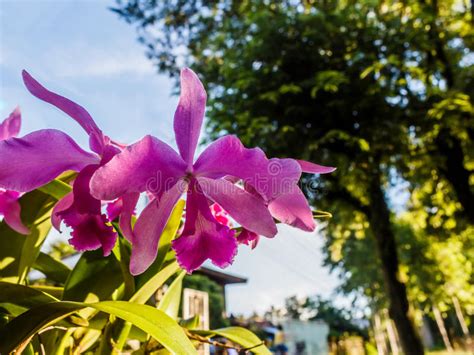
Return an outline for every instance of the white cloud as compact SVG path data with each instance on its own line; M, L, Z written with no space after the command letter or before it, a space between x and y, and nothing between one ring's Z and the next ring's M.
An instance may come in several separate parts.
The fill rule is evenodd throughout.
M55 49L47 55L55 59L49 63L57 76L66 78L87 77L91 78L117 76L129 74L136 76L151 75L155 74L156 72L151 62L145 56L142 51L136 48L127 48L123 46L112 45L107 47L92 45L85 43L76 43L68 48Z

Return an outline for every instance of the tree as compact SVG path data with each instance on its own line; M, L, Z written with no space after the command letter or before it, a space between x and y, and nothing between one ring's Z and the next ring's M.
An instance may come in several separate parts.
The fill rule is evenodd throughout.
M389 301L389 312L396 325L404 352L411 354L423 353L422 347L409 315L409 305L405 283L400 278L400 262L396 240L394 218L387 192L400 179L407 180L413 193L433 183L433 170L437 179L447 186L443 199L460 205L455 214L460 230L472 221L472 173L468 166L472 159L473 112L472 107L472 63L463 64L473 45L471 9L457 6L451 1L350 1L278 1L274 2L217 0L164 2L131 0L127 2L119 1L114 11L139 29L140 41L147 45L149 57L156 63L159 70L175 75L178 66L187 61L203 76L209 89L208 129L211 136L236 132L247 145L264 147L269 155L286 154L337 166L337 173L316 181L307 181L305 188L317 206L333 212L335 217L324 231L329 239L328 252L335 248L340 235L354 235L361 231L373 239L385 288L384 293ZM437 218L444 208L433 213Z

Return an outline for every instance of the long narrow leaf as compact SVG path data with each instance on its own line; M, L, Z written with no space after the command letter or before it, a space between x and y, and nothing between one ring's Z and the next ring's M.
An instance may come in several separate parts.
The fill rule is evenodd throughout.
M41 291L26 286L5 282L0 282L0 308L5 309L10 315L16 316L24 312L33 307L44 304L59 301L54 297Z
M41 252L40 253L33 266L33 268L41 272L46 275L48 279L55 281L61 284L65 283L71 270L70 268L60 261L45 253Z
M182 271L174 281L173 281L161 300L158 306L158 308L167 314L174 319L177 319L181 298L182 288L182 282L186 272Z
M160 287L174 274L180 269L178 263L175 261L165 267L158 273L151 278L130 298L130 302L132 302L144 304L156 291Z
M67 316L83 308L88 307L119 317L135 325L135 326L148 333L169 351L176 354L198 354L191 342L187 337L182 328L171 318L161 311L151 306L137 304L121 301L106 301L91 304L76 302L56 302L40 306L22 314L13 320L0 330L0 354L7 354L28 342L31 337L43 328L56 323Z
M122 272L122 276L124 281L124 298L127 299L133 295L135 291L135 280L133 276L129 271L130 257L130 246L127 240L122 235L118 225L116 223L112 223L117 231L119 232L119 237L116 244L113 249L113 253L119 264Z

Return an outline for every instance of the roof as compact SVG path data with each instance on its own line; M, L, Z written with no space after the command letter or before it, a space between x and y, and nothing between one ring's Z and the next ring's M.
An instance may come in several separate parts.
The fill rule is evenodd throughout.
M207 276L211 279L219 284L224 286L228 284L235 284L246 283L247 279L245 278L223 272L206 267L201 267L201 268L195 271L194 273L203 275Z

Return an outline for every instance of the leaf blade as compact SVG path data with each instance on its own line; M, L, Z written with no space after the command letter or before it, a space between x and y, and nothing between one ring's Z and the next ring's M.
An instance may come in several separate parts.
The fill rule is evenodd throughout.
M73 313L83 308L90 307L103 312L114 315L131 323L148 333L167 349L171 352L177 354L197 354L197 352L181 327L170 317L163 312L153 307L139 304L122 301L106 301L97 303L67 302L55 302L39 306L28 311L22 314L13 320L0 330L0 339L2 339L0 346L0 353L8 354L15 349L27 343L32 336L42 329L55 323Z

